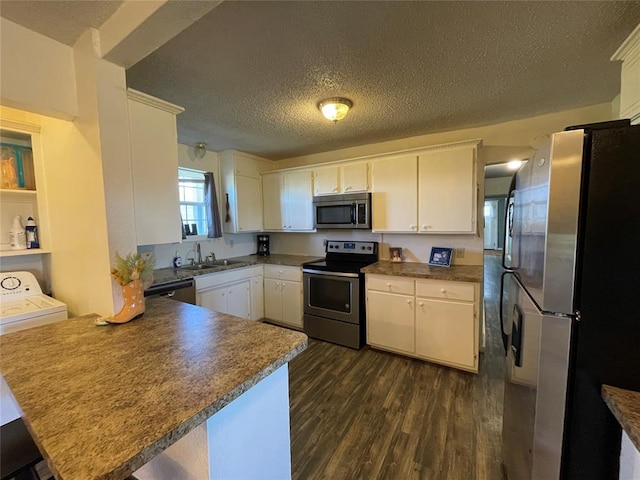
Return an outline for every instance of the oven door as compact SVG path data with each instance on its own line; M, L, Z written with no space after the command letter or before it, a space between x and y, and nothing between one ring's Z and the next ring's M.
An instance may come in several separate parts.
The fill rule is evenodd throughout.
M304 313L307 314L355 324L359 324L360 312L359 292L360 284L359 274L355 273L328 272L308 269L303 269L303 277Z

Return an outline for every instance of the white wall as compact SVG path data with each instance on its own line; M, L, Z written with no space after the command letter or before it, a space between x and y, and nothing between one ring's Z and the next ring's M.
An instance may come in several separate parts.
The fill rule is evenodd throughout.
M2 67L0 71L0 101L3 105L61 118L71 119L78 114L73 52L71 48L0 17L0 56L2 60Z

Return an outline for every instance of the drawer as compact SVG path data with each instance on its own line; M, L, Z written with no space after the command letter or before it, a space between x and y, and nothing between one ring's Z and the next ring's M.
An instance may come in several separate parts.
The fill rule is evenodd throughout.
M468 301L475 301L475 284L471 283L455 282L446 282L435 280L420 279L416 281L416 296Z
M413 278L409 278L381 275L366 275L367 289L393 293L414 295L414 287L415 281Z
M302 280L302 275L301 268L296 267L292 267L277 265L264 265L264 274L265 278L269 278L286 280L293 281L298 281L298 282Z

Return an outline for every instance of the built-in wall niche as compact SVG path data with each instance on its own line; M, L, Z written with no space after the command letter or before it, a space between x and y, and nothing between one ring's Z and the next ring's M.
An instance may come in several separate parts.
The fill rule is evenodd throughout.
M0 211L0 256L4 257L13 256L30 255L42 253L44 249L16 250L11 250L9 240L9 232L17 215L21 217L23 227L30 216L40 225L40 212L38 206L38 196L32 142L32 137L30 133L0 129L0 147L1 152L0 175L0 200L2 204Z

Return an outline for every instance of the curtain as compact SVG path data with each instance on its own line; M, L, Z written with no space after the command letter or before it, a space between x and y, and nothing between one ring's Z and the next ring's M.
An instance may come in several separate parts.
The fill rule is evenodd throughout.
M214 177L212 172L207 172L204 174L205 180L205 199L208 231L207 236L209 238L219 238L223 236L221 221L218 206L215 184Z

